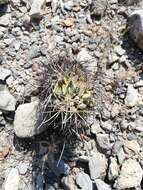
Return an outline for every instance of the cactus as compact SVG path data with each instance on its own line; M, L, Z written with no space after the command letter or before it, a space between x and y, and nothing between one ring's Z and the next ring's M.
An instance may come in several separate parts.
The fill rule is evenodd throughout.
M8 0L0 0L0 5L3 5L8 3Z
M62 61L58 58L52 67L55 70L48 68L47 72L51 74L46 78L51 77L43 81L43 85L41 90L40 97L42 97L41 102L41 110L43 114L43 123L49 128L50 128L53 133L57 130L66 137L74 134L74 136L79 137L80 130L84 131L83 130L86 122L86 116L91 109L93 105L92 99L93 93L91 88L87 80L86 74L79 65L79 64L73 61L67 60L67 58L62 58Z

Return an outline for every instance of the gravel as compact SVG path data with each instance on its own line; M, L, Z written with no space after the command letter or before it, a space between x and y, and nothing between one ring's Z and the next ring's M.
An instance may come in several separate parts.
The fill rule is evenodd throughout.
M92 180L97 190L122 190L128 188L136 188L136 190L141 190L141 186L143 167L143 142L142 138L143 134L143 112L142 108L143 102L142 65L142 51L143 47L142 38L143 34L141 2L132 0L121 1L113 0L98 0L94 1L90 0L60 0L41 0L37 1L17 0L0 0L0 143L0 180L0 190L11 190L15 183L15 189L28 190L46 190L57 189L62 190L59 184L63 184L64 189L92 189ZM81 66L86 72L88 79L94 88L93 101L95 104L95 110L87 119L87 129L81 137L83 142L64 142L60 133L56 139L46 129L47 125L37 130L37 121L41 122L41 116L40 112L37 113L39 86L39 81L44 78L43 72L49 72L48 68L57 55L68 56L77 60ZM50 72L48 76L51 77Z

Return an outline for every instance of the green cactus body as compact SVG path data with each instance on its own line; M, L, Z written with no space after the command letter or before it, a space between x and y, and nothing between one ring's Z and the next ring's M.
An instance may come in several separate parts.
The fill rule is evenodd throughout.
M57 98L59 101L57 106L61 106L62 110L66 112L84 112L89 107L89 103L88 103L91 98L92 93L87 84L85 79L82 77L72 73L66 76L60 77L62 76L60 76L55 85L53 90L53 94L56 100Z
M3 5L8 3L8 0L0 0L0 5Z

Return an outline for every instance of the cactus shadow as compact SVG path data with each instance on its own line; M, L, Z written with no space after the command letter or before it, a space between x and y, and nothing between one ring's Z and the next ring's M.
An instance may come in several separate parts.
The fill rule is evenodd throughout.
M131 66L135 68L136 72L137 71L142 67L143 55L143 50L140 49L137 45L130 37L128 33L126 33L122 38L122 47L126 52L127 57Z

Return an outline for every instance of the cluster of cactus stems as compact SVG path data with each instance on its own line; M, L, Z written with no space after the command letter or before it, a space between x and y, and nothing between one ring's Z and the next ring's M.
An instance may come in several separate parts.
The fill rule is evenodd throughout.
M79 137L80 132L78 131L83 131L83 122L85 126L86 124L86 116L88 112L91 108L93 103L92 102L92 93L93 93L88 82L87 81L86 73L85 73L71 62L70 61L71 67L67 70L68 66L64 65L64 67L61 66L59 67L59 62L61 61L58 61L58 67L59 69L54 69L50 74L50 77L48 82L46 81L44 82L44 86L42 90L42 96L43 98L41 106L43 114L43 123L48 126L47 127L47 128L51 128L54 132L57 128L59 132L60 132L66 137L70 136L74 134L74 135ZM62 64L68 64L67 60L66 62ZM52 75L54 76L52 79ZM55 68L55 64L54 67Z

